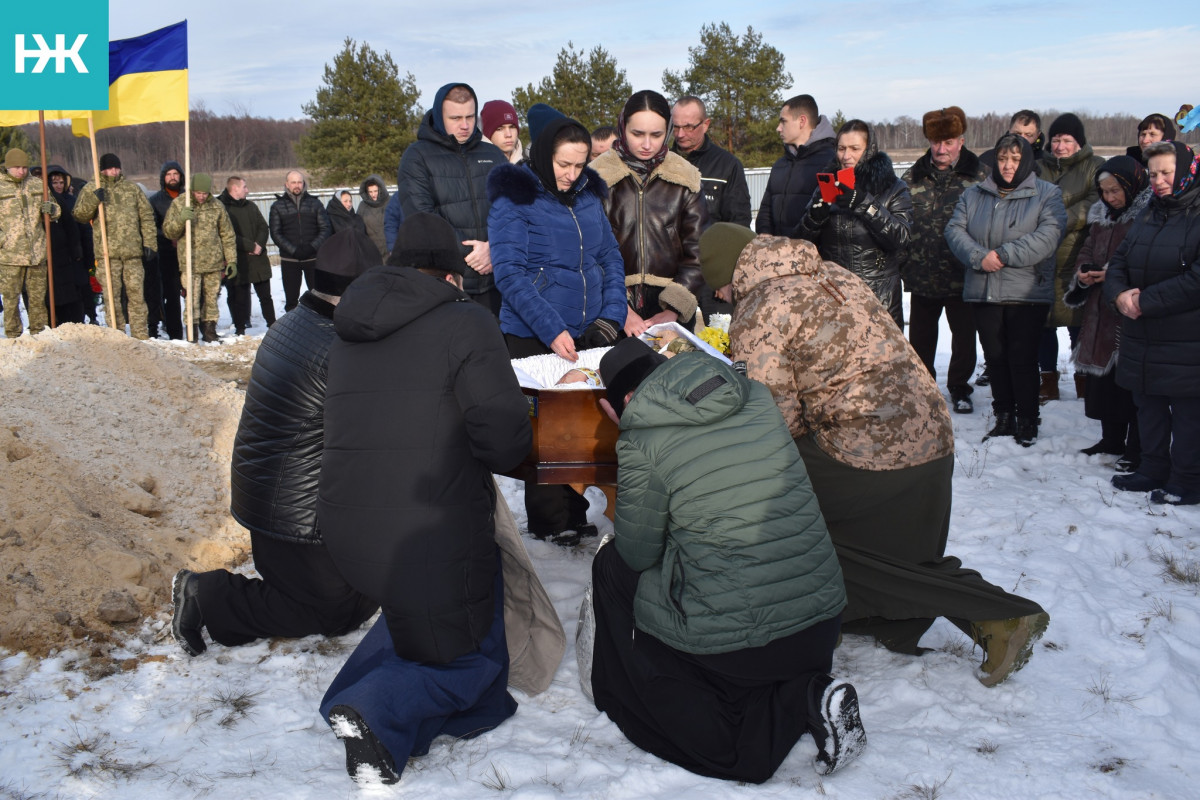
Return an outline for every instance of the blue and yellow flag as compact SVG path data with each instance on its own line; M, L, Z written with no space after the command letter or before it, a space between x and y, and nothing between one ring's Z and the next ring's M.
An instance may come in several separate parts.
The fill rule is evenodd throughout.
M95 129L155 122L187 120L189 110L187 35L187 20L138 37L109 42L109 110L92 112ZM73 120L72 131L77 136L88 136L87 117Z

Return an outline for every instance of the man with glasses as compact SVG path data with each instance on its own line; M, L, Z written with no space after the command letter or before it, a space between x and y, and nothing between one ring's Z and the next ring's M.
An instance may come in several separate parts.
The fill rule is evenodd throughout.
M679 98L672 110L672 120L674 131L674 151L683 156L701 172L703 189L711 222L723 221L750 226L750 200L744 167L739 159L713 142L707 134L712 121L707 115L705 104L700 98L690 95Z

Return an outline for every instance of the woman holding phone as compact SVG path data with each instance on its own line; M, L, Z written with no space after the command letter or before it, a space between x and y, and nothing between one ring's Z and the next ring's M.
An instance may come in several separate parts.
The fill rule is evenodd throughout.
M889 155L879 151L868 123L856 119L845 122L838 131L835 161L825 173L817 176L821 183L798 227L797 235L814 243L823 259L835 262L862 278L871 288L900 328L904 326L899 268L902 252L909 240L912 222L912 201L907 185L896 176Z

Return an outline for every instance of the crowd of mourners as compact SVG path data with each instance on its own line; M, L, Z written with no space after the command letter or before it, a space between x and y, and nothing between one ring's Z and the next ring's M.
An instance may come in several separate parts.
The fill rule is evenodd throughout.
M468 84L443 85L399 163L394 194L378 174L320 204L294 171L264 220L235 175L214 202L212 177L166 161L152 197L123 179L117 155L102 156L98 187L51 166L48 200L23 151L9 150L0 179L0 244L6 336L20 336L22 300L33 332L47 326L46 249L54 255L54 310L60 323L94 314L85 265L103 260L101 286L134 337L183 336L182 295L201 338L216 341L217 296L224 285L237 334L249 325L252 286L269 327L254 363L231 463L231 513L250 532L256 574L180 569L173 582L172 634L187 654L260 638L345 635L380 614L326 693L319 710L345 747L347 770L356 781L390 783L439 736L477 737L516 713L510 686L532 695L548 687L567 647L565 633L520 535L575 548L598 536L580 489L526 476L524 526L509 511L492 475L514 472L531 451L535 408L519 388L510 359L554 356L600 392L598 406L618 428L614 532L596 543L575 642L582 692L638 747L703 776L766 782L804 734L814 739L818 773L839 771L866 751L858 691L831 671L842 633L868 636L894 652L921 656L920 638L942 616L984 651L979 682L996 687L1026 665L1051 616L1037 601L1005 591L949 554L955 440L950 413L972 414L974 387L990 385L993 418L985 439L1029 448L1038 441L1040 405L1059 399L1058 329L1067 327L1077 395L1103 432L1087 456L1116 456L1113 486L1161 504L1200 504L1200 197L1196 158L1166 114L1145 117L1126 155L1096 157L1078 116L1062 113L1044 130L1036 112L1020 110L992 149L977 154L966 148L967 114L953 105L923 115L928 150L899 177L868 123L853 118L835 130L808 94L784 102L777 127L783 146L754 219L742 163L711 140L703 99L635 92L610 127L592 131L546 104L480 103ZM645 341L651 329L701 330L714 314L729 314L730 361L700 351L661 353ZM943 395L934 362L943 311L953 339ZM274 317L268 240L279 249L286 313ZM584 367L583 352L600 348L598 368ZM901 291L910 293L907 340Z

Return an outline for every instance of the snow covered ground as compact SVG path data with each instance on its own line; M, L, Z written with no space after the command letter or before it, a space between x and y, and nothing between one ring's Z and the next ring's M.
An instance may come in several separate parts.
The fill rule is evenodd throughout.
M513 720L470 742L439 739L426 757L412 761L397 786L359 789L345 775L344 749L316 712L322 693L363 632L333 640L270 641L235 649L212 646L204 656L189 659L169 638L167 608L126 644L129 668L104 676L84 667L86 652L63 652L39 662L19 654L0 654L0 798L334 798L368 796L439 798L763 798L767 797L900 798L1192 798L1200 770L1200 508L1149 506L1144 495L1116 493L1109 484L1113 457L1078 454L1099 438L1099 424L1084 417L1082 401L1067 399L1044 406L1041 439L1029 450L1008 441L979 443L990 421L988 389L979 389L974 415L954 415L958 445L953 526L948 551L995 583L1038 600L1052 615L1049 630L1025 668L999 687L986 689L974 677L982 654L951 624L939 621L922 642L935 650L920 658L894 655L861 637L847 636L835 656L835 670L857 686L870 745L861 760L831 777L819 777L810 765L816 747L805 736L772 780L759 787L700 778L640 751L586 701L579 689L573 642L591 549L566 550L533 540L527 546L564 623L570 644L551 689L535 698L515 693L521 707ZM522 484L501 478L507 502L523 522ZM593 520L606 530L601 493L589 489ZM253 335L263 331L255 300ZM282 310L282 290L276 279L276 306ZM1064 375L1063 398L1075 396ZM230 327L223 301L221 331Z

